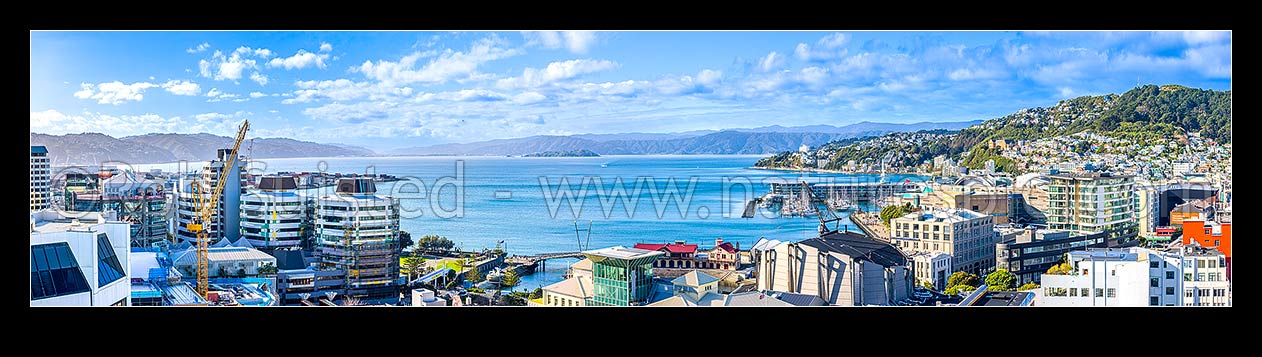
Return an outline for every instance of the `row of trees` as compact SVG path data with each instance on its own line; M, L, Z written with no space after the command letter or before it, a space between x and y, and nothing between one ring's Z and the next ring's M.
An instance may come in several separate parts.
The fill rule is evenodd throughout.
M1006 269L999 269L987 275L984 281L989 291L1003 291L1028 290L1040 288L1037 284L1031 283L1024 284L1019 287L1016 286L1017 276ZM976 290L981 280L979 276L975 274L960 271L954 273L948 278L947 285L944 290L944 293L950 295L958 295L961 293Z
M879 214L879 218L884 225L888 227L891 219L903 216L913 211L913 209L909 202L902 205L892 205L884 207Z

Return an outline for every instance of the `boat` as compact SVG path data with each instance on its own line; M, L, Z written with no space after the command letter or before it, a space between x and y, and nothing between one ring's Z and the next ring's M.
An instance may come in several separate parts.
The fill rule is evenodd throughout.
M608 166L608 164L606 163L602 163L601 166L603 168L607 168Z

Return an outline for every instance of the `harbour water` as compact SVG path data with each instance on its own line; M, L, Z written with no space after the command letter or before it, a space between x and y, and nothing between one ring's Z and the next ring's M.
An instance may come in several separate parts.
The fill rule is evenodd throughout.
M402 177L403 181L378 183L378 193L400 196L403 209L401 227L415 238L429 234L445 235L467 251L494 248L501 240L509 254L525 255L541 253L578 251L582 242L583 248L597 248L617 245L630 246L638 242L661 243L682 240L709 248L717 237L747 248L761 237L780 240L799 240L817 236L817 217L780 217L764 209L752 218L740 218L745 202L768 192L768 181L848 182L881 180L878 174L809 173L749 168L761 155L638 155L564 158L476 157L389 157L262 159L251 162L251 172L301 172L382 173ZM524 278L519 292L555 283L574 259L549 261L547 270ZM628 192L634 192L638 181L655 185L655 190L643 185L637 205L633 196L607 207L600 197L613 188L618 177ZM573 201L547 199L558 196L558 183L564 176L575 194L580 192L584 177L589 177L587 195L575 195ZM463 164L463 216L456 218L456 181L458 164ZM884 180L924 181L926 177L913 175L888 175ZM177 164L135 165L137 169L161 168L167 171L176 170ZM591 226L590 238L586 232L575 232L576 219L580 228ZM332 188L308 190L307 194L320 194ZM673 200L661 192L679 193ZM600 186L590 180L599 176ZM693 179L694 190L686 190Z

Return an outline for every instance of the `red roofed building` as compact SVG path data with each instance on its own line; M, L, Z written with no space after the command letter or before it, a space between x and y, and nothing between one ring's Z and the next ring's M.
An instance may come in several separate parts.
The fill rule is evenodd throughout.
M1199 219L1188 219L1183 221L1183 228L1182 243L1189 246L1193 240L1203 247L1214 248L1223 253L1226 259L1227 269L1226 273L1229 280L1231 275L1231 223L1225 223L1217 224L1213 222L1209 222Z
M709 250L707 256L707 261L712 269L719 269L734 270L739 267L739 249L730 242L724 242L722 238L716 238L715 243L715 247Z
M739 267L739 252L738 247L728 242L724 242L719 237L716 241L716 247L698 253L698 244L686 244L682 241L666 244L636 243L633 248L665 252L665 256L655 261L654 268L689 269L721 269L734 270Z

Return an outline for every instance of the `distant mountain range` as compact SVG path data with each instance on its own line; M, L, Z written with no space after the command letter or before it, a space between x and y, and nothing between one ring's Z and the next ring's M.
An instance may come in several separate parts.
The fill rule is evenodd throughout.
M801 145L817 146L835 140L892 133L934 129L954 130L967 127L981 121L960 122L897 124L863 122L844 126L818 125L791 127L776 126L721 130L701 130L673 133L584 134L565 136L536 136L458 144L446 144L390 150L386 155L524 155L548 152L574 152L589 151L602 155L655 154L763 154L795 150ZM194 134L149 134L117 138L98 133L55 135L30 133L30 145L43 145L48 147L54 165L91 165L109 161L143 164L182 161L207 161L215 158L217 149L230 147L233 138L204 133ZM256 159L273 158L354 156L377 156L378 152L362 147L340 144L325 144L282 138L254 138L242 143L241 151Z
M797 149L801 145L817 146L831 141L855 137L883 135L888 133L938 129L956 130L976 124L982 121L899 124L863 122L844 126L818 125L793 127L773 126L745 129L730 129L719 131L703 130L675 133L582 134L565 136L536 136L457 144L446 144L390 150L389 155L522 155L540 152L590 150L602 155L641 154L765 154Z
M50 153L52 163L57 166L72 165L92 165L110 161L141 164L175 162L183 160L194 161L205 161L214 159L218 148L230 148L233 138L202 133L196 134L149 134L116 138L101 133L90 133L59 135L30 133L30 145L45 145ZM257 138L244 141L240 150L254 158L277 158L343 156L371 156L377 153L365 148L336 144L321 144L284 138Z

